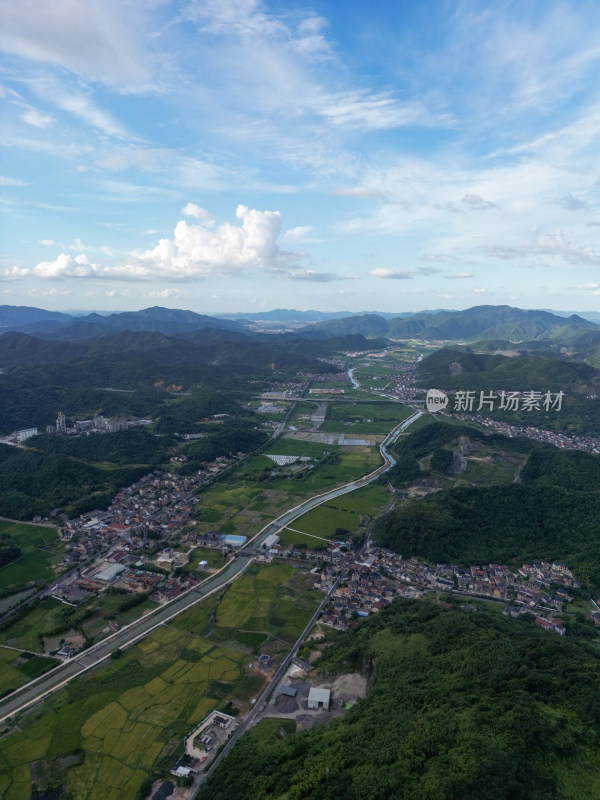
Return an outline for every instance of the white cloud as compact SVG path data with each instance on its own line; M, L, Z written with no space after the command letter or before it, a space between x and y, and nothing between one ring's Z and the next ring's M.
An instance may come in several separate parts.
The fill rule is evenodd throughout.
M472 210L486 210L496 208L496 205L492 202L485 200L481 195L468 193L462 198L461 202L468 205Z
M333 125L348 128L360 128L368 130L379 130L403 127L409 125L432 125L438 123L420 103L414 102L403 105L389 92L373 93L367 90L357 90L314 97L313 110Z
M163 148L152 149L134 148L127 148L114 153L98 161L97 165L101 167L112 171L119 172L123 171L132 167L151 172L165 167L172 158L172 153L169 149Z
M158 291L152 291L148 292L145 296L149 298L167 298L179 295L181 294L181 290L173 288L168 288Z
M318 272L314 270L303 270L299 271L292 271L288 273L288 277L292 280L301 281L318 282L316 283L330 282L338 280L345 280L352 279L353 276L348 275L342 276L332 272Z
M572 241L561 229L551 233L533 232L530 241L514 245L497 245L485 246L481 249L492 257L504 260L527 260L543 258L574 265L593 265L600 264L600 253L590 246L584 246Z
M215 224L215 220L209 212L203 208L193 203L189 202L181 211L182 215L193 217L199 220L201 224L205 225L207 227L211 227Z
M486 289L484 288L475 288L471 291L473 291L473 293L481 294L486 293Z
M388 279L411 279L414 277L414 273L409 271L404 271L394 270L387 268L375 268L369 271L369 275L379 278Z
M9 0L2 3L2 26L0 34L0 49L25 58L57 65L87 76L116 83L135 85L146 81L149 75L145 55L135 39L143 25L144 10L155 3L140 4L124 0L21 0L16 3Z
M463 273L458 273L447 277L454 279L467 279L472 278L475 276L471 273L467 272L461 272Z
M53 86L51 97L60 110L66 111L90 126L110 136L126 138L132 138L129 134L111 114L97 107L89 96L81 94L72 94L62 91Z
M12 186L16 187L21 186L25 186L30 185L23 181L16 179L4 176L0 176L0 186Z
M381 191L375 188L371 188L367 186L356 186L358 187L341 188L330 192L330 194L335 196L358 197L380 200L387 200L386 195Z
M305 240L307 235L312 231L312 226L298 226L291 229L286 230L283 235L283 238L287 240L296 241Z
M33 269L15 267L5 273L5 279L34 276L45 278L92 278L124 280L175 279L198 279L217 276L230 276L252 268L288 275L297 280L308 279L302 276L313 275L312 280L324 280L323 276L332 274L293 271L302 259L301 255L280 250L278 241L281 231L281 214L277 211L258 211L239 204L235 213L241 224L236 226L226 222L211 230L202 224L191 225L182 219L176 224L173 239L161 239L155 247L142 253L134 253L126 263L108 267L92 263L84 253L75 257L63 252L55 261L38 263Z
M44 240L40 240L40 244L47 246L52 246L56 245L56 242L54 240L48 239L42 239Z
M584 202L580 199L576 197L571 193L566 195L555 201L557 205L559 205L568 210L573 211L581 210L587 208L588 204Z
M55 120L53 116L35 109L30 109L21 115L21 119L30 125L43 129L53 124Z
M79 277L89 278L96 277L101 269L97 264L90 263L89 259L83 254L76 256L72 256L68 254L61 253L55 261L49 262L39 262L32 271L26 270L21 273L26 276L32 273L36 276L44 278L54 278Z

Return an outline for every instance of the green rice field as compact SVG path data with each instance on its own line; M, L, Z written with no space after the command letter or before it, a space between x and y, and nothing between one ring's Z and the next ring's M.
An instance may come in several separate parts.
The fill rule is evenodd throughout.
M216 595L194 606L113 660L72 681L68 686L22 716L17 730L0 740L0 797L4 800L29 800L33 790L44 791L64 787L74 800L134 799L148 778L167 775L182 751L184 738L214 707L236 713L236 709L247 708L265 682L261 672L248 670L259 648L276 656L285 652L303 629L321 597L312 587L312 576L297 571L289 565L254 565L218 597ZM0 649L0 675L10 676L11 662L18 653Z

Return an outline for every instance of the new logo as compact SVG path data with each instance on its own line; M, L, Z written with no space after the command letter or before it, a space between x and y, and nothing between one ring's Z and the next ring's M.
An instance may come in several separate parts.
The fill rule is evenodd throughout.
M434 389L427 390L426 401L426 407L429 412L434 413L442 410L446 408L448 404L448 396L440 390Z

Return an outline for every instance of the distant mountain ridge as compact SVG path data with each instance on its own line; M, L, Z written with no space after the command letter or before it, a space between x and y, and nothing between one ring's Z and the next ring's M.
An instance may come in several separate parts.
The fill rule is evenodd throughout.
M279 325L295 328L298 334L311 338L326 338L355 335L371 338L416 338L447 341L505 340L514 343L546 339L566 345L590 349L600 342L600 325L575 314L568 316L543 310L525 310L508 306L477 306L461 311L436 310L396 313L367 313L308 311L281 309L265 312L244 312L214 317L186 310L157 307L105 315L95 312L82 317L30 307L0 306L0 333L22 332L50 341L75 341L114 335L120 332L154 332L169 336L186 336L207 328L249 334L263 323L266 328Z
M175 335L189 333L205 328L209 328L233 331L244 333L247 328L238 322L220 319L185 310L154 307L132 312L120 312L105 316L95 313L82 317L77 317L35 309L0 306L0 329L6 332L19 331L54 340L68 340L87 339L127 331L138 331L157 332L166 335Z
M404 318L385 319L377 315L366 315L316 323L300 331L325 336L359 333L367 337L418 338L434 340L471 341L478 339L502 339L512 341L534 340L542 338L560 338L561 331L570 336L575 332L600 331L600 327L576 315L566 318L545 311L520 309L507 306L493 306L487 305L474 307L463 311L441 312L435 313L423 312Z

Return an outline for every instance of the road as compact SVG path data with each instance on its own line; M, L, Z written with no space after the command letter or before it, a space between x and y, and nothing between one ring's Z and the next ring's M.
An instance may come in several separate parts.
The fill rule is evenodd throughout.
M228 754L245 731L250 727L260 710L268 701L271 694L277 687L292 662L305 638L310 632L316 623L326 603L346 573L342 572L323 599L286 657L264 689L257 701L244 720L229 739L222 750L206 772L197 774L190 795L190 800L194 798L204 783L220 763Z
M401 432L423 414L417 410L413 415L395 428L379 447L385 464L364 477L322 494L314 496L292 508L268 524L240 550L238 557L225 566L218 574L183 594L173 601L139 619L70 660L56 667L51 671L0 699L0 722L60 688L78 675L96 666L109 657L114 650L128 647L180 613L236 578L244 569L268 536L279 531L301 515L323 503L369 484L397 463L387 449Z

